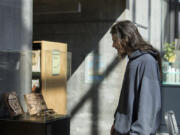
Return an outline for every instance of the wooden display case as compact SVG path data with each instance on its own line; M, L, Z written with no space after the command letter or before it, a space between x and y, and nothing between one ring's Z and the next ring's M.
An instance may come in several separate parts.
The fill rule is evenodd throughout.
M54 42L46 41L34 41L33 44L33 51L38 52L36 51L40 51L40 61L39 59L40 67L40 71L37 67L37 71L33 71L33 79L39 79L40 85L40 92L42 92L42 94L49 109L52 109L59 114L65 114L67 113L66 108L66 90L67 70L67 44L65 43Z

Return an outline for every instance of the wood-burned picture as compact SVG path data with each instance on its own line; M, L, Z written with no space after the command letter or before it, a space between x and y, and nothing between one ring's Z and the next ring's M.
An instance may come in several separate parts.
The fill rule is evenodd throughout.
M41 93L32 93L24 95L25 99L28 109L28 111L30 115L34 115L44 110L47 110L47 106L43 97Z
M3 97L8 108L8 112L9 111L11 117L14 117L24 114L24 112L21 106L17 96L16 93L17 92L6 92L8 93L4 93Z
M40 50L35 50L37 51L32 51L32 71L35 72L40 72Z

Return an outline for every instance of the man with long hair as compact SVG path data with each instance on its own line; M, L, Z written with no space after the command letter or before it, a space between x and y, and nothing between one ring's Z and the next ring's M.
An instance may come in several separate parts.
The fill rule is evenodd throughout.
M128 56L129 60L127 64L126 70L122 86L121 93L118 105L116 111L114 115L114 122L111 129L111 135L154 135L158 129L160 125L161 111L161 92L160 88L161 72L161 57L159 51L154 48L144 40L138 31L137 27L130 21L126 20L127 21L122 21L118 22L112 26L111 31L113 43L113 47L118 51L119 56L123 57Z

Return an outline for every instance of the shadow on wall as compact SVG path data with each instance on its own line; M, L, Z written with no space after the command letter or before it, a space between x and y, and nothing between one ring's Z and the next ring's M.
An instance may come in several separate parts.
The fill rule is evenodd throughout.
M71 113L72 119L81 108L85 103L86 105L86 101L91 100L92 102L92 106L91 110L92 116L92 123L91 130L92 128L91 134L94 135L98 135L98 118L100 114L99 113L99 105L100 107L99 100L99 90L101 89L99 89L102 83L107 76L108 78L108 76L113 70L117 65L119 63L119 59L117 56L110 64L106 70L106 71L101 75L105 77L100 81L97 83L93 83L95 84L91 86L87 92L79 101L76 106L72 109Z

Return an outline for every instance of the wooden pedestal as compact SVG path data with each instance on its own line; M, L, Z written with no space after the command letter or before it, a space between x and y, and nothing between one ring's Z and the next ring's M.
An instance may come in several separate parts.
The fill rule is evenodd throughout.
M29 117L23 118L24 119L14 120L7 120L9 119L0 120L0 135L70 135L70 117L66 116L62 116L64 117L59 117L52 119L42 120L44 119L33 119Z

